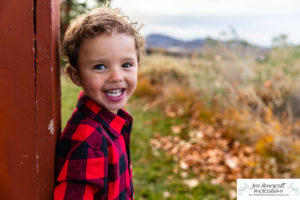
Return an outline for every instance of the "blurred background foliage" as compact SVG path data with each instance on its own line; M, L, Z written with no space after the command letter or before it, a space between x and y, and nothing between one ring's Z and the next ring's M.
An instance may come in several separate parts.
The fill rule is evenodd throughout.
M273 46L266 48L255 47L245 41L241 41L232 27L226 35L231 34L231 38L226 42L207 38L204 46L198 52L172 52L167 48L147 49L139 68L139 80L137 90L125 108L133 115L135 120L132 135L131 149L134 173L135 193L135 198L144 200L171 199L236 199L236 178L300 178L300 47L287 42L288 35L281 34L273 38ZM74 108L80 89L67 80L62 72L62 124L64 127ZM66 0L61 3L61 15L62 33L72 18L92 7L102 5L104 1L96 1L92 4L88 5L87 1L74 1Z

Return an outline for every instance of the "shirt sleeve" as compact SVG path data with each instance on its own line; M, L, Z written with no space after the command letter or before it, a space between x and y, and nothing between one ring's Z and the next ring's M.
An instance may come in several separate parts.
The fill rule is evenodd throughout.
M56 185L54 189L54 200L87 200L94 199L95 194L101 199L105 199L107 189L108 165L108 157L103 146L106 142L100 141L105 139L104 137L100 138L96 130L90 127L85 127L80 126L76 130L71 139L62 139L59 141L57 151L61 151L66 156L60 164L60 159L57 159L57 165L60 165L60 169L57 174ZM93 141L93 145L88 141ZM96 136L98 138L92 138Z

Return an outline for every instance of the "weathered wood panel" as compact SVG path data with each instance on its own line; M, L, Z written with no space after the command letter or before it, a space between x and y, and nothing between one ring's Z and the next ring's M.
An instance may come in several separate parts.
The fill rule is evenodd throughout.
M59 72L58 42L59 28L59 0L45 0L41 1L33 0L13 0L11 1L0 1L0 199L11 199L15 200L22 199L51 199L51 197L54 181L54 155L56 136L60 130L60 95Z

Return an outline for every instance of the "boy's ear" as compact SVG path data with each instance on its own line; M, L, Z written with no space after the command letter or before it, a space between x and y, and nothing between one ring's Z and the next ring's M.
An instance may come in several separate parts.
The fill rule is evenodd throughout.
M72 66L68 66L66 71L69 77L71 78L72 82L78 86L81 86L80 76L78 70L76 69Z

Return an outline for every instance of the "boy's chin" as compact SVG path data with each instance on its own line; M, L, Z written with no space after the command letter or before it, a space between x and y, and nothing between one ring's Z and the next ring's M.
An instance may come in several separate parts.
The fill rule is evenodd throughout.
M122 109L125 105L125 103L124 103L117 105L113 106L107 105L103 105L106 109L116 114L118 110Z

